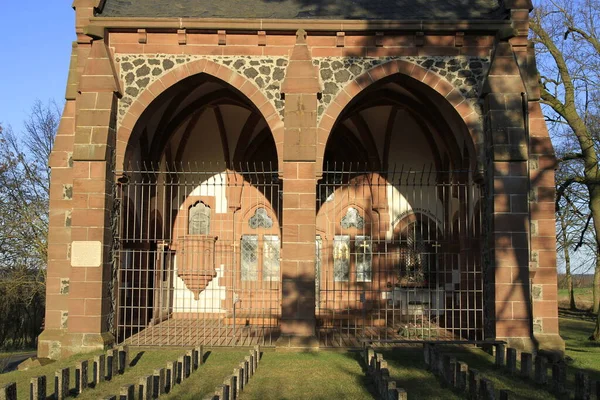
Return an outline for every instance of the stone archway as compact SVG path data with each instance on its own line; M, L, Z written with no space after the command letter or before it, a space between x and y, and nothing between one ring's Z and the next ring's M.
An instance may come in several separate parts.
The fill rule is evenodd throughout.
M255 84L231 69L209 60L203 59L184 64L166 73L148 86L129 107L120 124L117 131L117 166L123 166L125 162L125 156L135 130L136 125L144 112L158 97L176 84L188 78L201 74L206 74L218 79L233 88L249 102L265 120L272 134L277 149L279 165L281 165L283 138L283 120L273 105Z

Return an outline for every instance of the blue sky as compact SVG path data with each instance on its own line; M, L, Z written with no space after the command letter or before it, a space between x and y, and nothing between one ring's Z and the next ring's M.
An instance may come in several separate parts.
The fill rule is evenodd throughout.
M0 26L0 52L2 59L0 63L0 123L13 126L15 133L19 133L34 101L39 98L44 103L51 99L56 100L59 105L63 105L72 42L75 38L74 27L74 12L71 6L73 0L24 0L20 1L8 0L0 0L0 15L2 19Z

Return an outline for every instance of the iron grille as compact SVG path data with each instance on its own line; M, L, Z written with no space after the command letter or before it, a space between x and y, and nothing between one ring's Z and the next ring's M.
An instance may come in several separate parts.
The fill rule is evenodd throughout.
M482 175L468 171L448 171L399 169L391 171L377 172L348 165L327 167L318 185L316 275L318 335L322 346L359 346L362 339L398 341L409 340L484 340L483 313L482 230L481 225L482 187L474 181Z
M116 337L118 342L139 345L177 345L186 346L200 344L219 346L270 344L279 336L280 298L279 260L281 188L277 172L261 166L247 166L235 170L207 165L165 166L144 166L117 172L118 229L116 237L117 275Z

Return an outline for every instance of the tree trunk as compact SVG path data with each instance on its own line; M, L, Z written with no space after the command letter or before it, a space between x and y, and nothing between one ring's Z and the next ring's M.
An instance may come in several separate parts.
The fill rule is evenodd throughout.
M600 186L596 184L589 184L588 188L590 196L590 209L592 213L596 242L596 251L597 253L600 249ZM600 307L600 256L596 253L596 261L594 275L592 313L598 314Z
M569 299L569 306L570 310L576 310L577 308L574 295L573 281L571 273L570 257L569 248L569 244L567 234L567 225L564 214L560 210L557 214L560 221L561 227L561 232L559 240L563 249L563 253L565 261L566 276Z
M595 329L592 335L589 339L595 341L600 341L600 311L597 315L596 326L595 324Z
M596 262L594 274L593 291L593 300L592 313L597 314L600 312L600 255L596 254Z

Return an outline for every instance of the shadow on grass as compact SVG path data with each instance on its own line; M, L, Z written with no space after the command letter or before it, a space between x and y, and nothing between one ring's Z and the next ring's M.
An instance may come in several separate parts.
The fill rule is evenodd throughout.
M144 354L145 353L144 351L140 351L140 352L136 354L136 355L131 361L129 365L130 367L134 367L140 360Z

